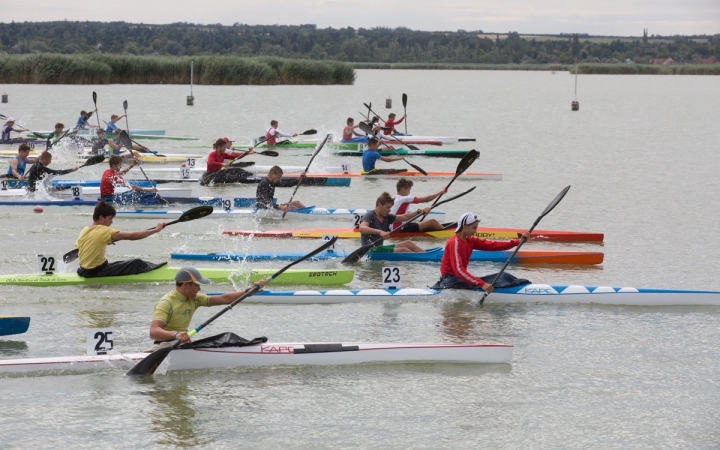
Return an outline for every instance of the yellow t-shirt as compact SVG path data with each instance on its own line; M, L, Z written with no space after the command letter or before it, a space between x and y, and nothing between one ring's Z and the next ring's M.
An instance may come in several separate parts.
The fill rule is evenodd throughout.
M84 228L77 239L75 245L79 250L79 261L82 268L89 270L98 267L106 261L106 248L108 244L112 243L112 236L120 231L104 225L93 225Z
M175 288L171 292L163 296L161 300L157 303L151 321L160 320L164 322L166 330L179 332L180 331L187 331L195 311L200 306L209 307L209 298L206 294L198 293L195 299L192 300L182 295Z

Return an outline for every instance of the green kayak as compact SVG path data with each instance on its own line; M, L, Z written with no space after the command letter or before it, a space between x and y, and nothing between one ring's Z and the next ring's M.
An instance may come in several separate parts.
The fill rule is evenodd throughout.
M44 274L40 273L0 275L0 285L14 285L50 287L54 286L77 285L116 284L130 283L172 282L179 268L163 266L157 269L142 274L91 278L84 278L74 273L60 273ZM353 269L327 270L301 269L289 269L272 281L272 285L341 285L353 281L354 273ZM233 282L248 283L264 279L276 272L276 269L258 269L240 272L234 269L220 268L198 268L202 275L214 282Z

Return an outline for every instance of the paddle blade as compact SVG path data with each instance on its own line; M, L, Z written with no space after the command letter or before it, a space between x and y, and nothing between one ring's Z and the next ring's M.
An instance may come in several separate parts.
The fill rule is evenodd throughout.
M203 205L191 209L184 212L176 222L185 222L198 219L210 215L214 210L213 206L209 205Z
M167 356L173 349L173 347L166 347L155 351L146 357L129 370L124 375L133 377L142 376L148 376L154 374L160 364L164 361Z
M368 123L364 122L360 122L359 126L361 130L367 134L373 134L371 126Z
M229 166L232 167L249 167L255 165L255 161L244 161L237 159L233 161L232 161Z
M426 176L428 175L428 173L418 166L411 163L409 163L414 169Z
M313 129L309 129L299 135L312 135L317 134L317 130Z
M121 130L118 137L124 147L131 151L132 151L132 141L130 137L126 131L125 130Z
M571 186L569 184L568 186L564 188L548 206L542 213L539 218L538 221L543 217L553 210L561 200L562 200L569 190Z
M403 93L402 96L402 103L404 108L408 107L407 106L407 102L408 98L406 93Z
M63 262L65 263L69 263L73 261L78 258L79 254L79 249L75 249L63 255Z
M124 100L123 104L123 108L125 112L127 111L128 107L128 101L126 100Z
M455 174L456 177L460 176L463 173L473 164L480 155L477 150L473 149L466 153L458 164Z
M94 155L87 159L85 163L78 167L84 167L94 165L102 162L106 159L104 155Z
M409 144L403 144L405 145L412 150L418 150L420 149L416 146Z
M92 94L93 101L96 107L98 106L96 106L97 100L97 94L94 90Z
M267 156L275 157L279 156L279 153L277 151L269 150L265 150L258 153Z
M342 264L354 264L360 261L360 259L366 255L375 245L373 244L369 244L359 248L354 251L341 261Z

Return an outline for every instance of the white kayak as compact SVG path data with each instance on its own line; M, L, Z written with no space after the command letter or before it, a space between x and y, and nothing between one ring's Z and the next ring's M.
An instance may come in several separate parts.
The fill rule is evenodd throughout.
M686 306L705 305L720 306L720 292L714 291L670 290L624 287L534 284L534 283L511 288L498 288L484 300L486 304L497 303L536 303L621 305L644 306ZM243 301L249 303L318 304L376 302L446 300L464 300L478 302L483 294L479 291L450 289L446 290L439 290L424 288L402 288L404 289L320 290L278 291L267 290L255 294Z
M158 192L159 196L176 197L192 197L192 187L183 187L171 188L159 187ZM13 198L23 198L28 197L29 193L25 188L0 190L0 198L6 197ZM100 186L82 186L82 197L86 198L91 197L96 198L100 196ZM51 192L52 196L63 197L72 197L74 194L72 189L64 189ZM119 186L115 188L115 194L122 194L130 191L131 189L124 186ZM35 199L48 197L40 191L36 191L33 195Z
M369 363L488 363L492 364L511 363L513 346L505 344L448 344L426 343L361 343L349 342L303 343L293 342L267 343L237 347L181 349L171 351L155 373L160 374L178 370L208 369L242 367L296 365L343 365ZM128 370L146 357L149 353L131 353L123 354L112 352L106 355L98 355L13 359L0 360L0 373L69 373L116 369Z
M311 206L302 209L290 210L285 217L324 218L335 218L359 220L368 210L360 209L325 208ZM272 210L258 209L239 209L225 210L217 208L211 214L205 217L217 218L230 217L282 217L282 211L273 209ZM116 217L121 218L176 219L186 212L183 210L146 210L138 209L134 210L118 211ZM427 216L443 222L446 213L433 210Z
M232 168L237 167L249 172L257 174L267 174L273 166L269 165L259 165L239 166L229 166ZM178 173L185 168L183 163L179 168L170 168L152 167L144 168L145 172L154 173ZM290 166L282 165L280 166L284 173L300 173L306 169L306 166ZM200 174L206 172L205 162L203 161L201 165L199 161L195 166L188 169L190 173ZM336 167L324 167L323 170L331 173L338 172L342 172L342 167L338 166Z

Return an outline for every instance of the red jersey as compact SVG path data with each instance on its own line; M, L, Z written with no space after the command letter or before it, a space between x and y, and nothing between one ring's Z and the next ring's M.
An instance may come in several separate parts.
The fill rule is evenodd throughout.
M387 135L388 134L398 131L394 129L395 125L399 124L403 121L405 117L404 117L399 120L395 121L388 119L385 123L384 128L388 131Z
M240 156L239 154L229 154L223 153L218 155L216 151L212 151L207 157L207 161L206 170L209 173L217 172L222 169L225 158L226 159L234 160Z
M103 174L101 178L100 187L100 197L110 196L114 195L114 190L116 185L120 184L125 185L126 183L123 177L119 173L115 172L111 169L107 169Z
M467 269L470 258L473 250L495 251L511 249L520 243L520 239L514 239L506 241L498 241L481 239L474 236L469 237L464 241L458 238L457 234L448 240L445 246L441 262L441 276L448 275L453 275L467 284L482 287L485 283L483 280L470 274Z

